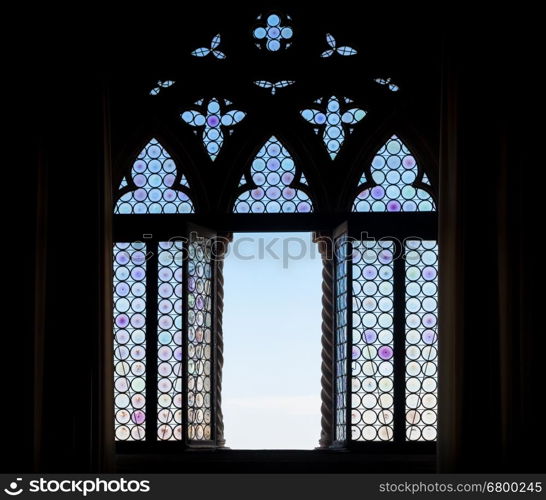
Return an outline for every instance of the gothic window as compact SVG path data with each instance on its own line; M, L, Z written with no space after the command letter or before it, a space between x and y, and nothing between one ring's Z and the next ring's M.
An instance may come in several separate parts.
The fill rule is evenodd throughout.
M118 149L115 156L114 189L113 305L115 437L119 450L209 448L225 446L221 398L223 353L222 320L223 288L222 259L232 232L314 231L323 260L322 358L322 428L316 430L321 448L372 449L380 442L389 449L429 450L437 435L437 302L438 258L434 162L420 148L419 131L408 134L407 116L400 118L406 97L402 79L380 74L347 33L325 33L314 26L300 31L297 17L288 12L256 12L246 34L218 31L231 26L214 26L186 48L180 66L156 70L141 90L143 123L128 124L127 140L147 139ZM348 86L346 72L332 71L339 64L355 70Z
M156 237L158 225L149 221L146 216L169 214L187 215L195 212L189 185L183 172L160 142L155 138L150 140L135 160L129 173L123 177L118 190L115 212L118 216L146 219L145 225L149 232L145 234L137 219L136 232L124 228L124 234L135 238L114 237L114 353L115 437L117 441L163 441L212 442L214 437L212 399L213 327L212 323L214 264L211 251L211 240L205 238L202 228L178 226L173 238Z
M341 444L371 442L389 442L404 446L409 442L429 442L437 440L437 296L438 250L435 235L435 222L430 213L436 211L429 180L404 142L393 134L373 157L370 167L364 169L351 210L358 215L336 240L335 270L336 290L336 441ZM409 218L404 212L413 212Z

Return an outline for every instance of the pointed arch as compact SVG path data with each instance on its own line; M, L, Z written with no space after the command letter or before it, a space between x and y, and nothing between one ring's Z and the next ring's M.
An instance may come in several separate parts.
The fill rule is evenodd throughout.
M364 172L359 180L358 193L352 205L352 212L436 212L436 205L430 193L431 185L426 174L421 169L412 153L397 135L392 135L376 154L371 163L369 176Z
M152 138L139 154L132 167L130 180L123 176L118 191L123 194L115 203L114 214L187 213L194 213L194 206L190 196L190 189L189 184L185 176L177 171L177 167L173 159L157 139Z
M244 191L237 198L233 207L233 213L308 213L313 211L313 204L307 192L308 184L300 169L298 169L291 155L277 137L272 136L265 143L254 158L249 171L244 173L239 183L239 187L252 187Z

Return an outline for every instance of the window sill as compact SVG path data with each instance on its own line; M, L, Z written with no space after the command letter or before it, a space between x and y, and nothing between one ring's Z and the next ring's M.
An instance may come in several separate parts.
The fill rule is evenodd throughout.
M436 454L400 453L372 453L359 451L333 450L242 450L218 449L216 450L188 450L177 453L128 453L118 454L116 458L117 471L121 473L141 472L152 473L322 473L434 473L436 469Z

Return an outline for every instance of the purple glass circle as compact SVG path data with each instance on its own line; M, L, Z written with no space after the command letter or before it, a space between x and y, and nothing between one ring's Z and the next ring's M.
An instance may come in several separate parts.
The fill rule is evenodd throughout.
M288 200L289 200L293 199L296 195L296 190L295 190L291 188L287 187L283 189L283 197Z
M117 326L121 328L122 328L126 327L129 323L129 319L127 315L123 314L117 316L115 321Z
M131 325L135 328L140 328L144 326L145 324L145 317L141 314L134 314L131 318Z
M163 196L166 201L171 201L175 200L176 196L176 192L175 191L171 189L168 189L164 191Z
M379 257L379 261L383 264L387 264L391 262L392 262L393 256L392 252L388 250L382 250L379 254L378 259Z
M436 276L437 273L435 268L431 266L430 266L423 268L422 274L424 279L429 280L433 280Z
M169 316L165 315L161 316L161 317L159 321L159 325L161 329L166 330L170 329L173 323L173 319Z
M391 359L393 355L393 351L391 347L387 346L382 346L378 351L378 353L381 359L386 360Z
M413 168L414 167L416 163L414 157L412 156L405 156L402 163L403 163L404 168L409 169Z
M253 175L253 180L255 184L259 186L264 184L266 179L264 175L263 174L258 172Z
M163 361L165 361L171 359L172 353L171 349L166 346L162 346L158 351L158 357Z
M207 124L212 127L216 127L219 125L220 121L217 115L212 115L207 118Z
M270 144L267 149L268 154L272 156L278 156L281 150L278 144L272 143L274 144Z
M373 266L365 266L362 273L365 278L370 279L375 279L377 275L377 269Z
M145 275L145 272L143 268L141 267L135 267L131 272L131 276L135 281L139 281L143 279Z
M281 192L279 188L275 186L272 186L268 188L266 192L268 198L274 200L278 199L281 195Z
M394 201L390 201L387 205L387 210L390 212L398 212L401 210L401 206L399 202L392 200Z
M371 193L373 198L378 199L382 199L384 196L385 192L382 186L376 186L372 188Z
M139 188L134 193L134 198L138 201L143 201L146 199L147 195L146 190Z
M365 331L363 337L366 342L368 343L372 343L376 341L377 337L377 336L376 332L372 329L368 329L366 330Z
M129 338L129 333L125 330L119 330L116 334L116 339L119 344L125 344L128 342Z
M159 296L163 298L168 298L172 296L173 292L173 287L168 283L164 283L162 284L161 284L158 291L159 291Z
M429 327L429 328L435 326L436 324L436 316L433 314L425 314L422 321L424 326Z
M268 169L272 171L275 171L279 169L280 165L280 163L278 159L276 158L272 158L268 160L267 165Z
M434 330L425 330L422 334L422 339L424 343L428 344L432 344L435 342L436 338L436 334Z
M298 212L305 213L307 213L311 211L311 207L309 203L307 202L302 202L298 204Z
M167 174L163 179L163 184L166 186L170 187L173 185L176 178L175 175L171 174Z
M119 264L124 265L128 263L130 259L130 258L129 254L125 251L120 251L122 252L118 252L116 256L116 262Z
M282 175L282 181L285 185L289 185L292 181L294 177L294 176L291 172L287 172Z
M116 294L120 296L120 297L124 297L127 296L130 290L130 289L127 283L121 282L123 283L119 283L116 287Z
M134 176L133 180L134 182L137 187L142 187L146 184L146 180L147 180L145 176L141 174Z
M133 169L137 172L141 173L145 171L146 169L146 163L142 160L137 160L133 165Z
M169 313L172 309L172 304L170 300L161 300L158 305L158 310L164 314Z

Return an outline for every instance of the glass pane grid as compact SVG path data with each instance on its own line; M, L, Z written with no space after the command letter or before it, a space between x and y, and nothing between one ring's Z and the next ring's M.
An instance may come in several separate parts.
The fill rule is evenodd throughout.
M345 441L347 438L346 428L347 396L347 348L348 340L347 335L348 321L348 302L347 283L348 275L347 252L347 237L341 237L336 241L335 262L335 304L336 326L335 335L336 339L335 376L335 423L335 438L339 441Z
M411 441L435 441L437 434L437 365L438 361L437 342L437 303L438 246L436 241L406 240L405 252L406 268L406 440Z
M418 179L424 184L431 186L426 175L420 175L419 167L414 157L405 145L397 136L393 135L377 153L371 162L371 179L367 178L365 174L361 177L359 185L367 184L371 186L365 188L357 196L353 204L352 212L428 212L436 210L434 202L430 194L422 189L413 186Z
M237 199L233 208L234 213L308 213L313 211L312 203L308 195L300 189L294 187L294 181L298 180L296 166L289 152L276 137L271 137L260 150L252 163L250 173L252 180L256 187L251 190L243 192ZM303 185L308 184L301 175L299 181ZM244 175L242 181L246 181Z
M145 388L146 318L146 247L144 243L115 243L113 256L114 268L113 290L114 304L114 384L115 406L115 440L120 441L141 441L145 439L146 403Z
M211 240L198 238L189 244L188 276L188 420L188 436L190 440L210 440L212 436L211 376L212 348L212 283Z
M361 241L353 245L353 272L352 285L353 289L352 350L352 411L351 415L352 437L354 441L393 441L394 384L393 375L394 370L393 331L393 264L394 242Z
M182 428L182 334L183 296L182 285L182 242L160 242L159 246L158 259L158 392L158 440L181 440L183 435Z
M176 164L165 149L156 139L152 139L140 153L132 168L131 175L137 190L126 192L117 202L115 208L115 214L143 214L176 213L193 213L194 209L192 201L186 193L178 188L176 184L177 172ZM180 185L190 189L186 178L182 175L180 181ZM127 185L125 178L120 185L120 190Z

